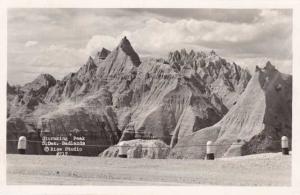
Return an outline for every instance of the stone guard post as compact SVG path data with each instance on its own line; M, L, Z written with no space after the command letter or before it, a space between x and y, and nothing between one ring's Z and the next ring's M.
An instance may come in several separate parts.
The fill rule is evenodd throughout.
M208 141L206 145L206 159L209 160L214 160L215 156L214 158L214 146L211 144L213 144L212 141Z
M282 136L281 141L282 154L285 155L289 155L289 152L288 139L286 136Z
M123 158L127 158L127 154L128 146L126 143L122 142L121 141L118 145L119 152L118 153L118 157Z
M25 136L20 136L19 138L17 147L19 155L20 154L24 154L26 153L27 141Z

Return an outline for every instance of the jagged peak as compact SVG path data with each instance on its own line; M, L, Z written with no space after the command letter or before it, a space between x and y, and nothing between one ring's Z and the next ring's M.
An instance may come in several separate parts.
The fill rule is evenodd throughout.
M44 85L44 84L48 86L49 87L50 87L56 84L56 80L53 76L49 74L44 73L42 74L41 74L32 81L28 83L23 86L23 89L28 90L30 90L34 88L38 85Z
M211 50L209 54L212 56L216 56L217 55L215 51L213 50Z
M91 56L89 56L87 63L91 63L94 62Z
M180 53L185 56L187 55L187 52L185 48L184 48L182 49L181 49Z
M51 75L47 73L43 73L39 75L35 80L42 79L51 80L55 80L55 78Z
M111 52L111 51L105 48L102 48L100 52L99 50L96 55L98 58L104 60Z
M191 56L195 56L196 54L194 50L192 50L194 49L190 50L189 55Z
M7 93L12 94L14 94L16 92L15 87L16 86L10 85L7 81Z
M132 61L135 66L139 66L141 63L140 59L138 55L135 51L131 45L130 41L128 40L126 36L124 36L122 40L120 42L117 48L117 49L121 49L124 52L130 57Z
M178 63L182 65L185 63L182 61L189 61L189 62L197 60L207 59L210 61L225 60L218 56L214 50L213 50L208 54L207 54L203 51L198 52L200 51L195 52L192 48L189 52L184 48L182 49L169 52L168 57L168 61L171 63Z
M271 73L275 71L278 71L274 65L273 66L269 60L263 68L261 68L257 65L256 64L255 72L258 72Z
M86 73L93 69L96 69L97 67L97 66L94 61L94 60L90 55L86 63L82 66L80 68L78 71L79 72L77 72L72 75L71 73L71 78L74 75L78 74L82 74L81 75Z
M128 40L126 36L124 36L121 41L120 40L119 46L122 46L120 47L130 45L131 47L131 44L129 40Z
M277 71L275 70L277 70L274 65L272 65L270 61L268 61L263 69L267 72Z
M255 71L256 72L257 72L261 71L261 68L257 65L256 64Z
M89 55L88 62L87 60L86 64L88 67L88 69L95 68L97 67L94 62L93 58L90 56Z
M168 53L168 57L170 58L174 56L176 58L179 60L183 57L186 56L190 57L194 57L195 56L199 58L214 57L214 56L219 57L217 53L213 50L211 50L207 55L207 53L203 51L199 51L195 52L192 48L189 52L184 48L183 49L171 51Z

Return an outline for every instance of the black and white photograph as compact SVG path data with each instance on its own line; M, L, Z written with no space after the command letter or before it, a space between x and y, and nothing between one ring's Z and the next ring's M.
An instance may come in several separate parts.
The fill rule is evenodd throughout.
M294 154L293 123L297 118L293 117L293 68L293 8L117 8L62 8L56 7L32 8L8 7L7 12L7 48L6 111L5 128L6 186L41 186L162 186L263 186L292 187L292 158Z

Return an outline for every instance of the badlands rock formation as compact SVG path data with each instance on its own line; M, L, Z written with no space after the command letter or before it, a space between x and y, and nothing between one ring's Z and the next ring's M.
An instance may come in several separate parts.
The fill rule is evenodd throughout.
M86 150L79 155L97 155L110 146L124 140L158 138L172 147L176 146L177 142L188 136L192 136L199 130L216 124L228 111L234 108L247 85L251 77L249 73L234 63L230 63L219 56L213 51L209 53L182 50L171 52L167 59L153 59L141 60L125 36L116 48L110 52L104 48L93 57L89 57L87 61L77 72L68 74L60 81L47 74L42 75L32 82L20 87L8 86L8 103L7 134L10 139L16 139L22 134L32 132L37 140L42 135L68 135L76 130L87 137ZM8 144L8 152L15 152L14 145ZM99 147L93 145L102 145Z
M127 158L140 158L159 159L164 159L168 157L170 149L169 146L162 141L160 140L150 140L134 139L136 140L124 141L122 142L127 149ZM102 157L117 157L119 152L120 148L118 145L114 145L107 149L102 153L99 155Z
M216 146L216 153L217 157L228 156L236 156L256 153L280 151L280 138L284 135L291 138L292 118L292 76L281 73L269 62L262 69L257 66L255 73L246 88L244 92L237 101L237 102L222 119L222 120L210 127L201 129L193 134L182 138L171 152L170 156L176 158L204 158L205 154L205 145L208 140L213 141ZM182 146L194 145L192 147L182 147Z

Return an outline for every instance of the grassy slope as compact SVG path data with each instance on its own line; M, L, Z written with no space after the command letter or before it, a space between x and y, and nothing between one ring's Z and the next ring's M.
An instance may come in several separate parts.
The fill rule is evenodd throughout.
M73 185L77 184L86 185L184 185L188 184L215 185L291 185L291 156L283 156L278 153L276 154L267 154L243 157L223 159L219 159L214 161L194 160L183 160L169 159L165 160L155 159L154 160L140 159L101 158L97 157L54 156L14 155L7 155L7 184L41 184L64 185Z

